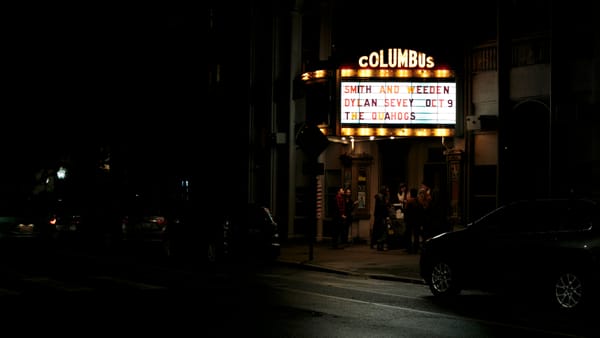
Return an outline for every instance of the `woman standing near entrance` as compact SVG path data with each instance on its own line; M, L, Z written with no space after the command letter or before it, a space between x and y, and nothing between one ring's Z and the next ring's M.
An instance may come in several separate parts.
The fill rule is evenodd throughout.
M351 229L354 218L354 210L359 201L353 201L352 196L351 190L349 187L345 189L344 201L345 205L345 214L346 216L343 228L342 229L342 233L341 240L343 244L347 244L349 236L351 232Z

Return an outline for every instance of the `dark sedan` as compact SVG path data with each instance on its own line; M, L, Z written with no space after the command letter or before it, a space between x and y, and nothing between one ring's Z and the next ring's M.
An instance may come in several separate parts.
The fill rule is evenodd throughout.
M280 232L278 223L275 220L269 208L261 204L252 203L248 203L245 210L238 210L237 212L225 215L223 224L224 232L223 244L224 254L229 258L233 258L238 260L242 258L257 259L263 261L271 261L277 258L280 254Z
M34 217L21 215L2 215L0 218L0 251L5 258L7 255L30 256L34 256L42 250L47 248L49 233L44 224Z
M122 226L122 238L125 245L139 247L159 248L163 256L177 259L197 261L212 264L250 259L272 260L279 255L279 228L268 207L250 203L246 207L231 214L210 213L206 214L191 205L170 207L167 212L144 215L130 216L125 218Z
M439 296L457 295L462 289L476 289L490 291L510 290L526 296L541 295L542 299L564 310L573 310L582 308L598 294L600 278L600 226L598 206L596 202L585 199L537 199L518 201L500 207L468 225L463 229L438 235L425 241L420 259L420 273L434 295Z
M36 225L33 218L22 216L0 216L0 240L5 241L12 241L16 242L18 241L33 240L41 236L40 229L38 228L39 224Z

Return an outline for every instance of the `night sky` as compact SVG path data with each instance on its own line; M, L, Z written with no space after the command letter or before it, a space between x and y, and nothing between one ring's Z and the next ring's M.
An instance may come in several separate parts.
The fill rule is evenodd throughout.
M20 193L30 185L34 173L40 168L54 166L60 161L79 159L83 161L95 161L101 152L109 149L117 156L141 168L151 161L161 164L167 162L188 150L170 149L169 144L188 145L195 128L188 122L194 108L189 95L192 90L186 76L190 61L185 50L177 46L176 27L169 23L169 12L112 10L87 6L78 8L15 8L12 13L6 12L7 20L3 20L4 100L0 138L0 153L3 159L0 171L0 194L5 199Z
M210 167L209 158L219 165L237 155L214 146L215 142L232 143L224 138L220 140L212 139L207 131L218 125L221 130L230 130L225 137L239 133L241 126L220 126L219 115L212 112L210 99L201 94L203 81L196 78L207 52L195 35L201 22L188 13L204 13L193 8L126 7L110 8L88 4L78 6L36 6L16 5L5 13L2 23L4 102L0 138L0 153L3 157L3 165L0 171L0 195L12 194L18 181L27 181L38 168L51 165L68 154L91 158L107 148L132 166L148 169L148 163L153 163L152 168L161 171L175 161L178 167L188 167L197 157L203 168ZM340 2L334 13L334 53L355 60L354 56L383 48L410 48L434 55L439 62L458 63L456 50L467 32L471 35L470 22L477 26L483 18L467 16L462 5L455 2L432 3L384 1L375 6ZM493 16L494 1L489 5L478 4L477 11Z
M460 51L467 39L480 39L486 35L494 37L495 21L495 2L487 2L478 4L467 12L464 4L459 1L428 2L414 1L382 1L373 4L359 3L355 4L340 2L334 14L334 23L335 27L334 42L339 53L346 55L364 55L368 51L391 48L402 48L418 50L433 56L442 63L451 64L462 63ZM478 27L477 31L471 28Z

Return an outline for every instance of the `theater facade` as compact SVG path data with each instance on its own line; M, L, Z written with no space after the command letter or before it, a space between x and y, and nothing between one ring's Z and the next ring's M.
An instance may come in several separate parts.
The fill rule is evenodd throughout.
M372 222L374 196L383 184L390 188L393 203L400 183L405 183L411 188L418 188L421 183L426 182L439 197L447 227L460 219L459 205L462 151L453 149L453 138L456 129L457 117L461 105L454 72L450 65L438 65L434 56L421 51L396 47L371 51L359 57L352 63L341 64L335 69L325 69L302 73L302 82L306 89L306 122L317 126L330 142L329 146L321 153L318 160L322 165L323 171L316 173L317 187L316 215L317 219L316 240L327 238L331 231L332 205L336 191L341 187L352 188L353 199L359 201L356 211L356 220L351 232L352 238L368 240Z

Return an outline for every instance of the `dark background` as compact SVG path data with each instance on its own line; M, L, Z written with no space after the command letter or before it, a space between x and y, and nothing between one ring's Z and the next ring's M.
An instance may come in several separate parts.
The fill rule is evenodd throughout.
M154 9L95 8L91 5L77 8L11 8L3 21L4 87L0 137L0 198L2 210L9 210L31 199L41 171L63 165L69 168L70 177L78 181L70 184L72 188L89 196L108 193L109 186L127 182L120 191L109 192L118 195L133 186L167 185L163 181L192 174L201 160L197 153L206 153L208 136L219 137L212 129L217 121L202 115L212 104L201 99L201 88L196 67L200 67L198 37L192 38L194 22L181 22L169 11ZM103 160L111 163L110 177L100 169ZM216 160L214 152L207 156Z

